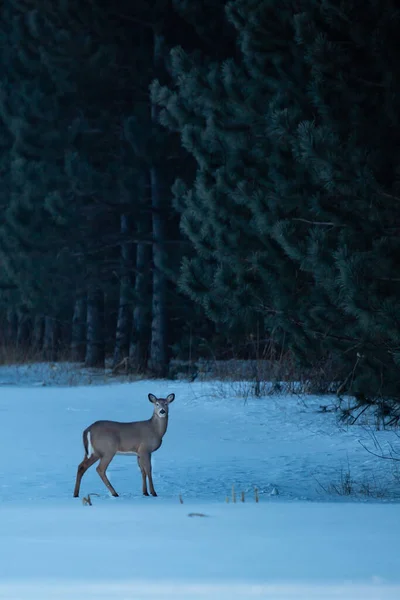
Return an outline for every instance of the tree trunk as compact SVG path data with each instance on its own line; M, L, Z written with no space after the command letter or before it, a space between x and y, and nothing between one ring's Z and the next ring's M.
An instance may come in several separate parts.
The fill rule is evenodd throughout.
M86 366L104 368L105 364L104 313L104 294L101 289L94 285L89 290L87 300L87 338L85 362Z
M60 325L58 321L52 317L46 316L44 322L43 352L43 356L44 360L51 361L56 361L58 357L59 346L60 342Z
M5 342L9 345L16 345L18 326L18 316L15 310L10 310L7 314L7 318L6 337Z
M153 232L153 284L152 307L152 319L150 353L149 368L156 376L165 377L167 373L168 360L167 355L167 318L166 295L166 277L165 273L166 261L165 234L165 197L165 189L161 182L160 167L157 163L150 167L150 182ZM154 32L154 60L155 72L162 66L163 54L163 37ZM154 124L158 123L158 108L152 103L151 112L151 117Z
M18 348L27 349L29 345L31 332L31 323L30 319L27 315L23 313L19 313L18 317L17 338L16 340Z
M124 241L121 245L121 271L120 288L119 305L116 330L116 337L113 361L113 366L118 365L121 361L129 356L129 347L132 319L132 308L131 304L132 290L132 279L133 245ZM121 234L123 239L128 237L131 233L131 225L130 218L126 215L121 215Z
M42 350L44 333L44 318L40 315L36 315L34 321L33 327L32 342L33 349L35 352L39 352Z
M165 377L167 370L167 338L166 282L165 269L166 260L165 241L165 229L162 215L160 215L161 202L160 195L160 183L156 169L152 168L150 172L153 215L153 274L152 281L153 285L152 302L152 313L151 336L149 368L156 375L160 377Z
M129 354L129 363L132 369L139 373L147 371L147 364L149 357L149 350L151 326L151 283L150 279L151 259L151 245L144 243L138 243L136 249L136 275L134 289L134 305L132 319L132 327ZM136 227L136 232L139 239L151 236L152 227L151 212L149 209L150 197L150 189L149 172L142 174L141 187L142 209Z
M147 363L149 352L150 330L151 301L149 285L150 283L150 267L151 255L150 246L146 244L138 244L136 258L135 302L133 312L133 318L131 338L129 353L130 364L133 369L138 372L144 372L147 367Z
M86 299L84 294L80 294L76 299L74 307L74 311L72 321L71 344L71 359L75 362L85 362L86 344L86 320L87 316Z

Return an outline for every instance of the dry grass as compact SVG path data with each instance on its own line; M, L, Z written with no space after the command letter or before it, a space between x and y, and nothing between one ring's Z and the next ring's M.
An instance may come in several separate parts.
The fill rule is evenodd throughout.
M227 360L221 360L171 361L170 374L171 379L179 379L207 381L214 381L216 386L215 395L221 397L226 397L227 393L244 398L284 394L294 394L301 395L334 393L339 384L337 380L334 363L328 358L307 369L299 365L291 352L278 350L276 345L271 342L261 350L258 347L254 354L258 357L253 359L244 359L234 358Z
M319 490L328 495L335 496L361 498L366 498L383 499L390 496L389 492L375 475L365 476L359 481L355 480L352 474L349 462L348 460L346 466L341 465L339 477L327 485L323 484L315 477Z
M291 354L282 355L277 361L266 360L248 361L241 360L217 361L207 368L206 375L199 375L199 379L215 382L214 393L217 397L226 397L227 394L242 398L246 400L251 397L261 397L293 394L301 397L312 394L328 394L334 392L335 388L329 364L324 367L318 364L314 369L302 370L296 365Z
M71 355L69 347L59 348L57 352L56 360L49 360L42 349L38 349L32 346L28 346L6 343L4 341L0 341L0 365L25 365L44 362L58 362L56 363L70 362L71 358Z
M43 361L42 352L38 352L30 348L20 347L17 345L10 345L0 344L0 365L28 364Z

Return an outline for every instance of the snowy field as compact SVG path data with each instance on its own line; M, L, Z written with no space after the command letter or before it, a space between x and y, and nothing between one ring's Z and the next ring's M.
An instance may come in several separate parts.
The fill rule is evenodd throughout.
M330 403L328 398L275 396L258 399L239 397L243 387L236 384L145 381L107 384L108 379L86 371L80 376L71 368L34 366L0 369L0 596L2 600L170 599L174 598L227 600L241 598L382 600L400 598L400 556L397 548L400 537L400 482L396 464L372 456L360 443L376 451L370 423L364 421L352 428L338 426L336 414L319 412L320 405ZM81 431L93 421L104 418L124 421L149 418L152 411L147 392L162 396L175 391L176 401L171 405L169 427L161 448L153 455L154 483L159 497L142 498L140 473L134 458L117 456L108 469L109 478L121 496L112 499L93 466L82 479L81 496L92 495L93 506L84 506L81 499L72 498L77 465L83 458ZM392 432L378 431L375 436L383 451L398 440ZM245 503L226 503L234 485L238 498L245 492ZM259 503L254 502L254 487L259 492Z

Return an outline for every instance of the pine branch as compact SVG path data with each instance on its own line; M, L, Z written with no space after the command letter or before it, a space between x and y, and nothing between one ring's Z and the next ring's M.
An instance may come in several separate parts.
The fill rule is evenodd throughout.
M400 197L396 196L386 192L381 191L377 192L381 195L394 200L399 201L400 201Z
M113 15L113 16L121 18L121 19L129 21L138 25L139 25L152 29L154 28L155 24L145 20L129 15L119 13L111 11L109 11L109 14Z
M312 221L302 218L293 218L292 221L296 221L303 222L308 224L322 226L341 227L345 227L345 225L338 224L331 222L326 222Z
M0 283L0 289L3 290L14 290L18 288L18 286L13 284L4 284Z
M113 249L125 244L131 244L129 245L140 244L152 246L157 242L153 239L149 239L131 238L127 240L118 240L112 243L102 245L102 246L95 248L86 249L78 252L72 253L73 256L78 257L83 257L103 252L106 250ZM189 245L189 242L184 240L165 240L162 244L169 245Z

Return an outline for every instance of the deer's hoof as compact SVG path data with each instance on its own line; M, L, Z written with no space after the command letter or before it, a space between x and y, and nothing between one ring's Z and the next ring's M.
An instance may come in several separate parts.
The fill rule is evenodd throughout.
M151 492L151 494L153 497L157 497L157 493L154 491L155 492Z
M144 494L143 495L148 497L149 495L150 494L146 491L142 493Z

